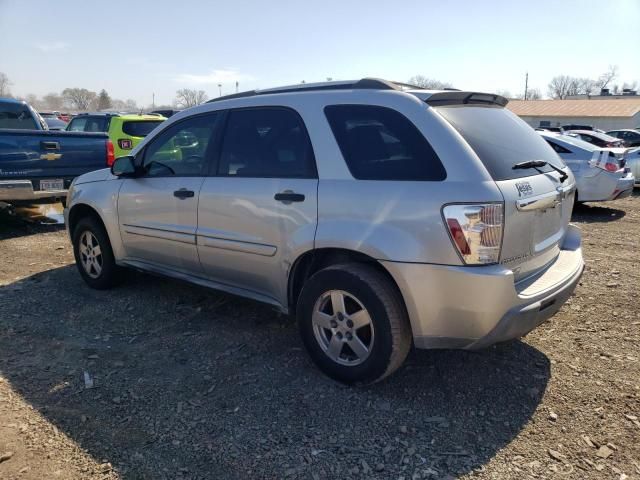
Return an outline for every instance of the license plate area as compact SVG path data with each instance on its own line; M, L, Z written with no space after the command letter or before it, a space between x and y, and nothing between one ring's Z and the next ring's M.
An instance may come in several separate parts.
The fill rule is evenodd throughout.
M45 180L40 180L39 185L39 189L42 191L60 190L64 190L64 183L63 179L47 179Z

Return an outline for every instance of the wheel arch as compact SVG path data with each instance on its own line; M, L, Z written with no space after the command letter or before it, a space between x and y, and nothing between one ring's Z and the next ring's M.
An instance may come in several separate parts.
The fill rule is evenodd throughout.
M68 217L68 230L71 237L73 238L73 233L80 219L87 217L92 217L99 221L102 225L106 232L106 225L99 213L95 208L85 203L79 203L72 206L69 212Z
M288 303L288 309L291 314L295 315L298 298L306 280L311 277L314 273L332 265L351 263L362 263L370 265L383 274L391 283L399 294L405 309L408 313L405 299L396 281L389 271L385 268L383 264L376 259L364 253L352 250L340 248L320 248L307 251L301 254L293 263L288 276L288 287L287 291Z

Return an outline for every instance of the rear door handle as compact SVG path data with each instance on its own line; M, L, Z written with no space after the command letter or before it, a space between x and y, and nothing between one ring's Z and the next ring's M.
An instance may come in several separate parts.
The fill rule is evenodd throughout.
M286 191L274 194L274 199L285 203L298 202L302 202L306 199L304 194L297 193L290 191Z
M183 188L173 192L173 195L178 198L181 199L191 198L195 196L194 191L188 190L184 188Z
M40 144L41 148L45 150L59 150L60 148L59 142L53 141L41 141Z

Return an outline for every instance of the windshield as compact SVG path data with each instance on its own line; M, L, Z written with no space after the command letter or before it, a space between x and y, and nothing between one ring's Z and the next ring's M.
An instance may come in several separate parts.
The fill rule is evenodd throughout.
M158 125L164 121L160 120L158 121L127 121L123 123L122 129L125 134L135 137L144 137L148 135Z
M535 168L513 169L513 164L536 160L545 161L559 168L565 168L564 163L542 137L532 128L510 111L501 107L456 105L435 108L462 136L476 153L487 169L494 180L506 180L530 176L553 171L552 167L546 166Z

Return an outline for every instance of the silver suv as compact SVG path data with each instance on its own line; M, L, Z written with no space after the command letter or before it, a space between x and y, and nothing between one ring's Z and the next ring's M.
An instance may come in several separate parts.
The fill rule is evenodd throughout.
M498 95L456 91L431 91L375 79L312 84L229 95L176 114L154 131L129 156L118 158L109 170L96 171L77 178L70 189L65 214L79 272L90 287L102 289L115 285L124 266L155 272L274 305L277 309L297 316L301 337L312 359L327 375L344 382L375 382L390 374L402 364L411 347L476 349L525 335L559 309L575 288L583 270L580 230L569 225L576 183L570 171L540 135L504 107L507 101Z

